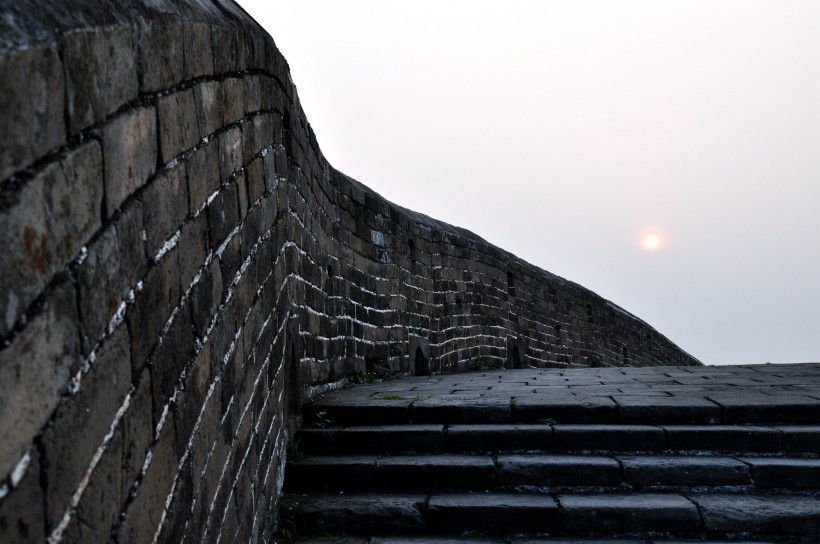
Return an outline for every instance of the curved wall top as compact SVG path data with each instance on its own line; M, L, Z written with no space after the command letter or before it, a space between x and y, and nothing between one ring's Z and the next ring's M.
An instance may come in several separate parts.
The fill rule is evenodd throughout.
M146 541L211 541L270 537L283 471L284 447L306 399L357 372L420 372L461 370L483 366L693 365L698 363L647 324L586 289L526 263L469 232L398 207L328 165L305 118L286 64L270 37L236 5L226 0L125 0L107 3L72 0L0 0L0 122L0 244L0 479L0 542Z

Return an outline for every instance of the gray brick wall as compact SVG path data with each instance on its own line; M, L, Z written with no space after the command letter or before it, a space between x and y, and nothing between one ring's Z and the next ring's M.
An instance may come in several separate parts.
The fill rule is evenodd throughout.
M189 0L163 4L130 0L100 10L95 3L22 0L0 0L3 12L16 15L0 19L0 66L9 77L0 79L0 244L0 491L0 542L125 541L129 542L228 541L270 536L288 437L299 424L299 405L324 387L359 371L413 372L416 347L422 346L433 371L459 371L481 364L550 366L698 364L653 328L582 287L530 265L470 233L398 207L327 165L297 99L287 66L270 37L233 5Z

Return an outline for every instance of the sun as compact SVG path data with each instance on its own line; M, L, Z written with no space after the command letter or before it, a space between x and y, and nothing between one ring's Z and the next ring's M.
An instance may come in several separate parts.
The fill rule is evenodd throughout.
M658 250L661 246L661 239L659 235L655 234L648 234L642 239L642 244L644 249L651 252Z

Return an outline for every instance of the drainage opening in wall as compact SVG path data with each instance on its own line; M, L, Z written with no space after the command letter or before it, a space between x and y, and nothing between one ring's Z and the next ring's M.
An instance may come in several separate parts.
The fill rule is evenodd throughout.
M429 360L425 357L421 347L417 347L415 352L414 359L414 375L429 375L431 371Z
M510 362L511 368L518 369L522 368L522 364L519 350L518 346L514 346L511 353Z

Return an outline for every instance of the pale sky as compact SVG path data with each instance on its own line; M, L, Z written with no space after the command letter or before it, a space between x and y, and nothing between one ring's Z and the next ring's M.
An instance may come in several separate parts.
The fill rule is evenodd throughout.
M241 5L268 30L287 59L304 109L329 163L395 203L467 229L534 264L587 287L643 319L706 364L820 361L820 0L591 1L476 1L238 0Z

